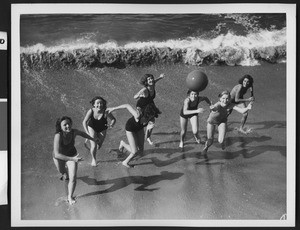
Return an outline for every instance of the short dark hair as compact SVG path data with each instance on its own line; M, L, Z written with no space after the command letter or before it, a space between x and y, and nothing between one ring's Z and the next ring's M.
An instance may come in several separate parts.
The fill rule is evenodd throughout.
M151 74L146 74L142 76L140 80L140 84L142 84L144 86L148 86L147 82L147 78L151 77L152 78L154 79L154 76Z
M199 96L199 92L198 91L194 91L189 89L187 92L187 95L190 95L191 92L196 92Z
M104 104L104 107L106 110L107 106L107 102L103 97L99 96L95 96L90 102L93 106L95 102L95 101L99 99L100 100L102 100Z
M56 132L54 133L58 133L62 131L61 126L61 122L65 120L69 120L72 126L72 119L70 117L66 116L62 116L62 117L57 119L56 122L55 126L56 128Z
M249 87L252 87L254 82L253 78L251 77L253 76L251 76L247 74L245 75L239 79L238 83L241 84L242 84L245 78L249 79Z

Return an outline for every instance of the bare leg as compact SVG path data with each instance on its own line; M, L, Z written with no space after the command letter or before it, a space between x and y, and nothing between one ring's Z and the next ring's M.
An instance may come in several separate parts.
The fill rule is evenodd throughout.
M155 119L151 119L153 120L150 120L147 126L146 131L145 138L151 146L152 145L154 144L151 139L151 135L154 127L155 121Z
M183 148L184 144L185 134L186 136L187 124L188 120L180 116L180 125L181 129L180 136L180 142L179 147L182 148Z
M244 132L244 126L247 120L248 114L248 112L247 112L243 114L242 113L241 125L240 126L240 130L243 130Z
M206 140L205 145L203 150L203 154L206 155L208 148L213 144L213 140L215 128L215 125L213 125L209 123L207 123L207 142Z
M241 123L239 129L240 132L245 133L246 133L244 130L244 126L246 122L248 116L248 112L244 113L242 115ZM238 107L242 108L246 108L246 103L242 103L238 104Z
M198 116L194 116L190 118L191 126L192 126L192 130L195 140L199 145L201 141L201 140L198 135Z
M133 158L137 151L137 144L135 138L135 133L127 131L126 132L127 137L130 147L131 150L129 155L122 163L124 166L129 168L132 166L128 165L128 164L132 158Z
M97 165L96 161L96 157L97 147L95 142L91 140L90 141L90 151L92 159L91 164L92 166L96 166ZM92 128L88 126L88 130L91 137L95 138L97 135L93 128Z
M65 161L59 159L53 158L54 163L59 173L61 173L61 178L59 179L63 180L63 179L67 180L68 178L68 174L66 166L66 161Z
M119 151L122 152L124 148L129 152L132 152L130 145L125 142L122 140L121 139L119 147Z
M97 144L97 150L99 150L101 148L104 141L106 137L107 131L108 130L103 130L103 131L97 134L98 139L99 137L99 142Z
M223 150L226 148L225 141L226 132L227 128L227 124L225 123L221 123L218 127L219 136L218 137L218 141L221 145Z
M143 155L144 151L144 129L142 129L137 133L136 137L137 149L138 147L139 154Z
M71 205L75 203L76 202L73 196L73 194L75 190L76 186L77 172L77 166L78 166L77 162L71 161L67 161L67 163L69 174L68 192L68 201Z

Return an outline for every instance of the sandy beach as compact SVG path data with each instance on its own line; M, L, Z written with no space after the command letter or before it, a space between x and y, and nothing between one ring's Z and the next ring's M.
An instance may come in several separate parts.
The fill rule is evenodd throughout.
M149 67L99 68L80 70L65 69L58 72L51 70L41 72L29 71L22 71L22 116L21 219L26 220L248 220L278 220L286 211L287 190L286 185L286 144L286 64L265 64L257 66L246 67L214 66L198 67L181 64L155 65ZM137 82L144 73L151 73L157 78L161 72L167 76L156 85L157 95L155 101L162 113L157 119L153 135L155 147L146 143L144 156L138 157L132 162L135 167L131 169L124 168L119 162L129 153L122 154L117 151L120 140L126 140L124 125L130 114L126 111L117 111L113 113L118 123L109 131L102 147L97 153L98 167L90 167L91 160L90 153L84 146L84 139L79 136L76 140L76 148L85 161L79 163L77 186L75 192L78 201L72 207L65 202L67 183L60 180L52 159L52 149L56 118L65 115L72 116L74 127L83 130L82 121L86 112L90 107L89 102L95 95L102 95L108 102L108 107L128 103L135 106L134 94L142 87ZM189 123L184 153L178 148L180 128L179 113L186 95L185 79L188 73L199 67L210 78L207 88L200 93L214 102L218 101L217 94L226 89L230 90L244 74L250 74L254 79L255 104L249 114L246 127L253 129L247 136L234 130L239 124L241 117L237 112L233 112L228 121L229 132L226 137L227 148L223 151L216 142L208 151L209 160L205 161L201 153L203 146L194 141ZM201 139L206 140L206 121L209 111L208 106L203 102L200 106L207 110L199 116L199 127Z

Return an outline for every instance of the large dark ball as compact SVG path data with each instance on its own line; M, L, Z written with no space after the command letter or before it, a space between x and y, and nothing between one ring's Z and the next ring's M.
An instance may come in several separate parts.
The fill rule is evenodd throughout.
M191 72L190 72L187 77L186 80L186 84L189 90L193 91L197 91L198 92L202 91L207 87L208 83L208 79L207 75L203 72L199 70L195 70Z

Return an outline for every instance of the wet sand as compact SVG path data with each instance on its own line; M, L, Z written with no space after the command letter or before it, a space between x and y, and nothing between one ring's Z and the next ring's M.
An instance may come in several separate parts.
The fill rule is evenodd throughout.
M157 120L153 135L154 147L145 142L144 156L138 156L132 163L135 167L130 169L124 167L120 163L127 153L120 154L117 149L121 139L125 140L124 122L131 116L124 111L114 112L117 122L114 128L108 131L106 140L96 156L100 164L96 167L90 167L91 156L83 144L85 140L80 137L76 138L76 148L85 161L79 163L77 186L75 192L77 199L76 205L71 206L66 203L67 183L60 180L51 158L52 145L54 132L55 114L50 114L42 126L44 130L35 131L42 120L39 110L30 106L30 95L24 95L22 139L22 150L21 219L26 220L113 220L131 220L279 220L286 211L287 190L286 185L286 93L286 64L265 64L257 67L236 67L212 66L203 68L210 79L210 85L201 93L216 102L218 93L225 89L231 89L242 75L249 74L254 77L254 90L256 101L245 126L253 130L247 135L236 132L235 128L239 126L241 115L234 111L229 118L228 125L229 131L226 137L227 148L223 151L215 140L214 145L209 149L207 162L201 154L203 146L196 143L192 137L191 128L189 123L185 147L183 152L178 148L180 127L179 120L179 112L186 94L184 83L186 74L196 67L171 66L167 69L163 67L140 68L134 72L123 72L124 78L118 83L113 80L102 82L116 91L102 90L101 94L108 99L109 106L115 106L126 102L134 105L133 94L141 87L136 83L139 77L138 73L145 73L151 70L159 73L166 72L166 78L157 83L157 92L156 103L163 112ZM74 127L83 130L82 126L83 112L74 106L67 110L74 118ZM199 125L201 139L206 140L206 120L209 108L203 102L202 107L207 109L200 117ZM122 97L122 88L127 84L135 84L133 89L128 90L126 96ZM120 70L111 70L105 74L118 75ZM92 98L94 91L84 93L83 97ZM135 74L132 83L128 83L128 79L132 78L129 73ZM79 83L87 87L89 83L83 80ZM47 112L56 106L50 103ZM40 107L40 112L45 112L46 107ZM36 115L34 124L30 115ZM115 92L114 96L107 96L111 92ZM185 77L176 78L177 74ZM30 88L24 86L25 90ZM87 110L89 105L85 104Z

